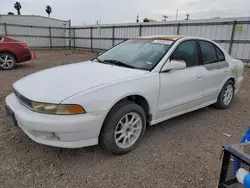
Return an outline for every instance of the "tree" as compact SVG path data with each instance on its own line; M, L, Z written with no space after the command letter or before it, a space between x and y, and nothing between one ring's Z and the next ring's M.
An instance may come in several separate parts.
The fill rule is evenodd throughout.
M157 22L157 20L152 19L148 19L150 23L151 22Z
M136 23L137 22L138 24L139 20L139 15L137 15Z
M189 20L189 16L190 16L188 12L186 15L186 19L184 20Z
M12 12L8 12L8 15L14 15L14 13Z
M158 22L156 20L148 18L144 18L143 22Z
M16 2L14 5L14 7L17 11L17 14L20 15L21 15L20 9L23 7L21 6L20 2Z
M52 11L52 9L48 4L46 7L46 10L45 10L48 15L49 18Z
M166 21L168 17L167 15L163 15L163 20L161 21Z

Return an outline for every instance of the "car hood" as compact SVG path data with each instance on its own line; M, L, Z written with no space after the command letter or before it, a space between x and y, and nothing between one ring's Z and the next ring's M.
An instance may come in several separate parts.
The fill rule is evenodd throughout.
M59 103L65 99L76 94L101 85L110 83L116 81L122 80L127 78L136 77L148 73L148 71L133 69L117 66L104 64L96 62L88 61L84 62L61 66L45 70L32 74L21 79L14 83L13 86L18 92L27 98L34 101L52 103Z

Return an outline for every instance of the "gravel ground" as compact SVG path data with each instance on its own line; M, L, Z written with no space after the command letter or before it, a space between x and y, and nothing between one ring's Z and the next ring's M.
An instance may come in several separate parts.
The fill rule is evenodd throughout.
M29 139L18 127L14 127L6 116L4 106L4 99L11 91L11 86L13 82L26 75L46 68L64 64L77 62L91 58L93 54L85 52L78 52L73 54L68 51L37 51L37 59L20 65L16 69L9 71L0 71L0 183L1 187L22 187L26 188L31 187L91 187L95 188L102 187L143 187L166 188L189 187L200 188L202 187L213 188L217 186L221 163L219 159L222 145L239 142L239 141L249 125L250 119L249 113L250 111L250 69L246 68L244 82L242 88L236 96L231 108L227 110L220 110L209 107L169 120L147 129L144 140L139 147L128 154L123 156L116 156L102 150L98 146L79 149L60 149L37 144ZM231 138L224 136L223 132L232 135Z

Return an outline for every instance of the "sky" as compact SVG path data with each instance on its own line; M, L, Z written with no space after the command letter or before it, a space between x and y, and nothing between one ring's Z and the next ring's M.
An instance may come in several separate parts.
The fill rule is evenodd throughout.
M26 15L37 15L46 16L45 7L49 4L52 8L51 17L64 20L68 20L71 19L73 25L95 24L96 20L101 20L101 24L122 23L131 23L136 21L136 16L139 15L140 22L147 17L147 18L161 21L163 15L167 15L169 20L176 20L176 10L178 9L179 12L178 17L179 20L183 20L188 12L191 19L222 17L250 16L250 0L122 0L105 0L107 1L99 0L19 0L22 6L21 14ZM0 14L6 14L13 11L16 15L16 11L13 7L15 1L11 0L0 0Z

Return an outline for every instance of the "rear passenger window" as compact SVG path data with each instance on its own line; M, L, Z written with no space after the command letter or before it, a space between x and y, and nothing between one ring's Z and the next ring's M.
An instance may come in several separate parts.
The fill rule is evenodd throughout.
M216 51L219 63L221 61L225 61L225 57L223 52L217 47L215 46Z
M181 60L185 61L187 67L190 67L199 65L199 58L198 53L197 46L195 41L186 41L182 43L181 43L174 52L171 57L171 59L177 60Z
M202 58L203 64L208 64L217 62L217 55L215 49L214 44L211 43L206 41L199 41L200 46L202 55Z

